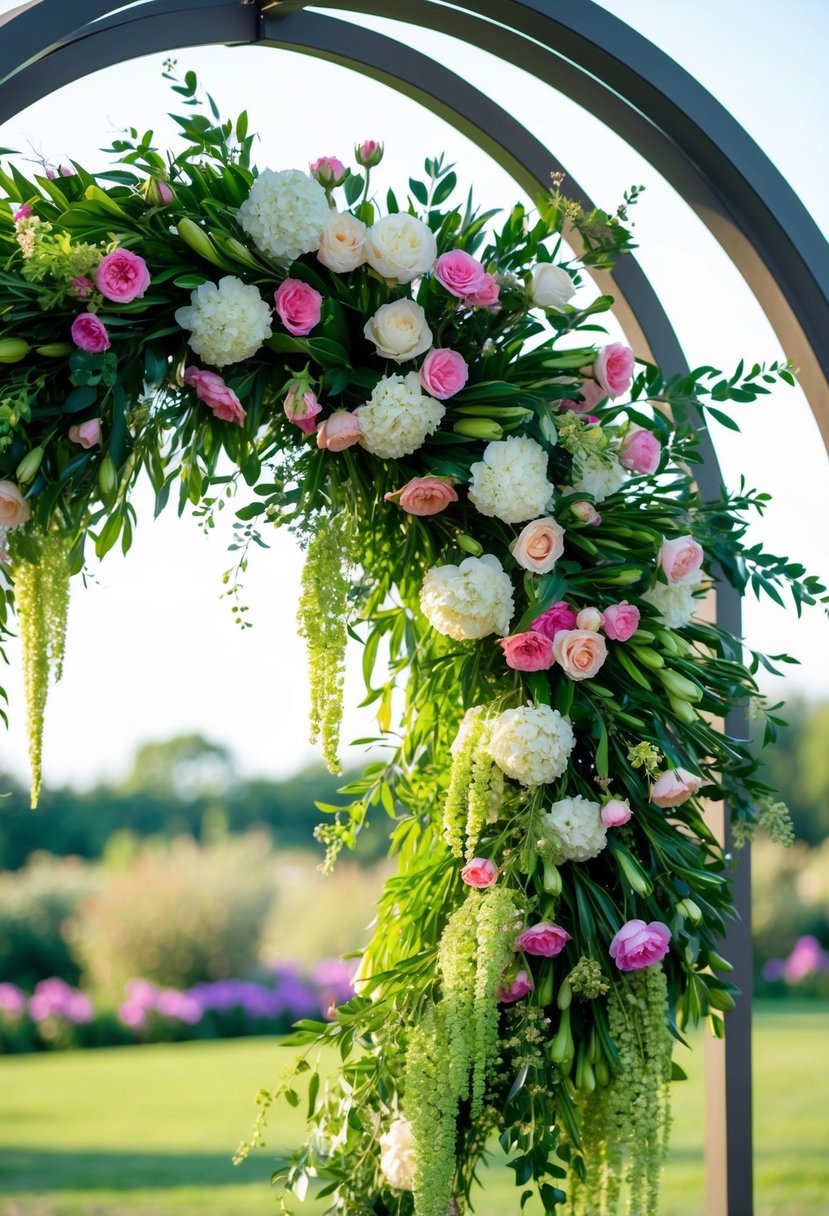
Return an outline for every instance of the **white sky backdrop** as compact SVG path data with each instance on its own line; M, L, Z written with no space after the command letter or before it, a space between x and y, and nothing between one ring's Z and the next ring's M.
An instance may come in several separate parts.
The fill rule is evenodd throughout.
M206 540L193 521L170 512L154 523L147 499L129 561L110 553L91 588L73 591L65 677L53 692L47 714L46 783L88 785L120 771L139 742L197 730L233 748L243 772L277 775L289 772L315 755L307 743L304 653L294 631L301 558L290 537L274 534L270 551L257 551L246 581L253 630L237 630L220 595L228 535L218 529ZM545 85L488 57L423 31L408 31L406 39L485 89L545 141L596 201L612 208L634 181L648 187L635 215L640 260L666 305L692 366L707 361L731 370L740 358L768 360L781 356L780 345L750 293L719 247L667 184L611 132ZM605 0L603 5L663 47L727 105L791 182L824 231L829 231L829 171L825 154L825 117L829 107L825 54L829 36L829 7L821 0L791 0L784 13L771 0L685 0L668 6L660 0ZM177 52L180 70L193 68L229 116L245 108L262 139L256 158L261 167L303 167L320 153L348 157L354 142L370 136L386 142L382 179L401 188L426 156L444 149L483 206L508 206L519 194L511 180L465 138L405 98L333 65L262 47ZM816 426L800 391L782 390L753 407L740 407L741 437L718 429L716 440L726 479L733 486L742 472L776 499L759 534L773 552L795 556L825 578L829 575L825 527L829 512L829 468ZM105 168L100 149L125 125L155 128L161 149L174 137L167 113L174 99L161 77L161 55L97 73L50 96L0 127L0 146L35 149L56 164L72 156L94 170ZM799 622L794 613L747 600L745 614L749 644L771 652L788 650L802 660L786 687L817 697L829 696L829 647L825 621L816 609ZM13 727L0 742L0 766L24 777L26 769L25 715L16 646L11 647L8 681ZM371 732L367 718L347 709L345 738ZM351 672L346 706L362 699L359 677Z

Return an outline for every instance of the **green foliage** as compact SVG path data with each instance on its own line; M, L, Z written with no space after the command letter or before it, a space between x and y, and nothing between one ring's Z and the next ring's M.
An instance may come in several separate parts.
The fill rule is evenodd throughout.
M84 902L95 895L100 886L100 876L76 859L59 862L43 855L19 873L0 874L0 976L30 992L40 980L56 976L73 985L78 983L81 970L70 944L70 925Z

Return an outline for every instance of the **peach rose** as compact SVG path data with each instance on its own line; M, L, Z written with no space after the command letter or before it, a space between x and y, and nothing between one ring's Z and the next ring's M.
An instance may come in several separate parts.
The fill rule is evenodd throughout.
M331 415L317 428L317 446L322 449L338 452L357 443L361 439L362 431L359 419L350 411L340 410Z
M606 642L603 636L595 632L578 628L571 630L561 631L557 634L553 644L555 658L567 676L575 680L591 678L600 670L607 656Z
M680 805L696 794L702 783L702 778L683 768L680 767L658 774L651 789L650 799L653 804L665 809Z
M419 516L427 516L439 513L451 503L458 501L458 495L450 479L429 476L413 478L400 489L386 494L383 500L397 503L402 509L411 514Z
M0 483L0 527L9 530L13 530L26 522L30 516L30 508L17 486L13 482L3 479Z
M550 572L564 552L564 529L551 517L544 517L527 523L511 546L512 555L521 567L531 572L541 574Z
M670 584L694 584L699 581L704 552L701 545L690 536L686 535L672 540L663 540L659 555L659 562Z

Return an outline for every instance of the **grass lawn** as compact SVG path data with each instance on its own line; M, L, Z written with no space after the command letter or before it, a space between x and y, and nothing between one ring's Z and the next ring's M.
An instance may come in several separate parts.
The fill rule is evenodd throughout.
M275 1210L268 1188L269 1154L296 1142L302 1120L286 1108L271 1121L269 1146L236 1170L230 1163L231 1153L252 1124L255 1092L279 1075L289 1058L274 1039L152 1046L0 1059L0 1215L16 1216L246 1216ZM755 1028L757 1180L757 1216L825 1216L829 1209L829 1015L824 1005L760 1008ZM701 1052L678 1057L690 1079L674 1087L674 1154L666 1174L662 1216L721 1216L705 1212L702 1154L703 1120ZM483 1216L518 1213L517 1195L504 1170L496 1170L476 1209ZM319 1208L310 1203L301 1211L317 1216Z

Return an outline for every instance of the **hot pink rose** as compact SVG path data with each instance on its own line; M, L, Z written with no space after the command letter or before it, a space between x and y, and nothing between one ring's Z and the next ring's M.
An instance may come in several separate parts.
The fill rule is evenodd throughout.
M608 392L592 379L585 379L578 388L581 400L576 400L568 398L563 399L558 402L559 406L580 414L588 412L607 400Z
M635 359L632 349L623 343L611 343L600 351L593 365L593 374L600 387L612 398L616 398L627 392L632 383Z
M85 276L76 276L70 280L70 287L72 290L72 294L81 299L87 299L95 288L94 282Z
M620 971L631 971L641 969L659 962L668 952L672 932L665 923L653 921L648 924L637 918L625 923L612 940L609 949L610 956L614 959Z
M565 630L572 630L576 628L577 612L563 600L555 603L531 623L531 629L543 634L554 641L558 632Z
M498 640L497 644L502 647L507 665L514 670L525 671L533 671L546 670L554 664L553 642L543 633L530 630Z
M286 417L300 428L306 435L316 430L316 417L321 411L321 407L314 392L309 390L299 394L291 388L284 399L283 406Z
M358 163L364 167L373 167L379 164L382 159L384 148L382 144L375 140L366 140L355 147L355 157Z
M507 979L506 983L502 982L497 991L497 998L502 1003L514 1003L531 993L534 988L533 982L527 971L522 969L518 971L512 977Z
M470 294L465 302L475 307L486 308L494 312L499 311L500 307L499 301L500 287L495 278L490 274L486 274L480 287Z
M596 632L602 627L603 621L603 615L596 607L587 607L579 611L576 622L576 627L581 630L586 630Z
M439 513L451 503L458 501L458 495L450 479L431 476L413 478L399 490L385 494L384 500L397 503L401 508L410 514L418 516L429 516Z
M71 336L73 341L78 348L89 353L100 353L110 348L110 341L106 328L95 314L87 312L76 317L71 326Z
M699 582L701 566L704 558L704 552L700 544L693 539L689 534L672 540L663 540L658 560L670 584L694 584Z
M606 643L604 637L593 631L578 629L558 632L553 644L555 657L567 676L574 680L590 679L597 674L607 657Z
M23 204L13 212L13 220L15 224L19 223L23 220L29 218L33 215L33 207L29 204Z
M308 284L300 280L290 278L283 281L274 296L276 310L285 329L294 336L307 336L320 321L322 301L322 295Z
M638 474L647 475L654 473L659 465L662 448L656 436L644 427L636 430L628 431L621 443L619 451L619 460L624 467Z
M497 880L499 872L498 868L490 859L475 857L462 868L461 875L463 882L470 886L480 889L484 889L493 885Z
M469 371L466 361L458 352L447 348L432 350L426 357L419 373L421 384L428 394L437 399L443 401L458 393L467 382Z
M637 631L640 621L640 609L624 600L618 603L608 606L603 613L603 629L608 638L615 641L624 642L630 639Z
M608 828L622 826L632 818L632 810L627 802L619 799L610 799L601 809L601 819L604 826Z
M651 789L650 801L661 808L670 808L680 805L696 794L702 783L702 778L680 767L657 775Z
M12 530L26 522L30 517L30 507L17 486L13 482L6 480L0 480L0 528Z
M541 957L554 957L561 953L567 942L571 939L571 935L561 927L551 922L540 922L522 932L517 938L514 946L515 950Z
M435 277L449 293L465 301L478 290L482 288L487 276L483 265L471 255L462 250L453 250L439 256L435 263L433 271Z
M352 413L345 410L339 410L329 416L317 429L317 447L334 452L339 452L355 444L361 439L362 431L360 420Z
M510 547L510 551L518 564L524 569L534 573L542 574L550 572L564 552L564 530L553 517L549 516L532 521L526 525Z
M242 425L246 417L246 413L238 397L225 383L222 377L216 373L191 366L185 370L183 378L186 383L194 388L198 398L211 409L215 417L221 420Z
M101 439L101 419L95 418L70 427L68 431L68 437L71 442L78 444L85 449L89 449L97 445Z
M346 166L335 156L322 156L310 164L310 171L319 183L328 188L339 186L344 181L347 174Z
M144 259L127 249L119 248L108 254L99 263L96 273L96 284L98 289L105 298L118 303L128 303L144 295L151 282L150 274Z

